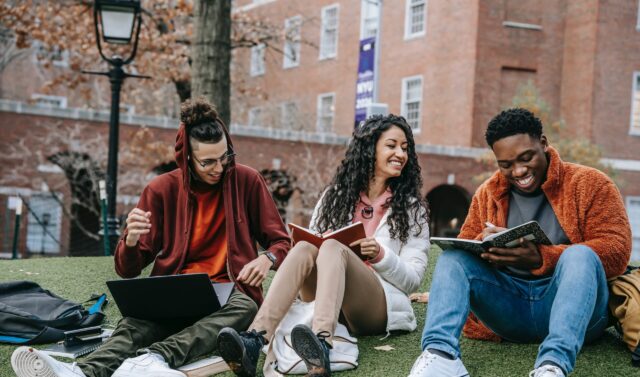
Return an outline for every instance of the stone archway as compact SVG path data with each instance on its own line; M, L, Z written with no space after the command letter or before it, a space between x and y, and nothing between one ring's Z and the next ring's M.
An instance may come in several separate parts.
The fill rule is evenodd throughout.
M465 189L456 185L443 184L436 187L427 194L426 198L429 203L430 211L430 232L431 236L446 237L456 237L467 215L470 204L471 197Z

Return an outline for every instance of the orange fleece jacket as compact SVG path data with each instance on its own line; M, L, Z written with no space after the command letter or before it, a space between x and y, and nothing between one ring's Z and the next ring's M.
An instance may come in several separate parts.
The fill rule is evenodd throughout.
M539 268L531 270L532 275L547 276L552 274L562 252L568 247L574 244L580 244L590 247L599 257L608 278L623 273L629 261L631 252L631 231L621 194L612 180L597 169L562 161L557 151L550 146L548 150L549 163L546 180L541 188L553 209L560 225L571 242L567 245L538 245L543 263ZM498 171L480 186L473 197L469 212L458 237L468 239L480 239L485 222L490 222L500 227L506 227L509 208L509 199L510 185L506 178ZM467 338L499 340L499 337L488 329L471 314L463 330Z

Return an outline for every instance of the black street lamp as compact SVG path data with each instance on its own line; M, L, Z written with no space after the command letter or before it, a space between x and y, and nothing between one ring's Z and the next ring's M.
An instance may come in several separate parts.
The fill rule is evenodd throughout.
M132 62L136 54L140 30L142 21L140 4L139 0L94 0L94 22L97 46L101 57L111 66L108 72L82 71L84 73L107 76L111 84L111 91L112 97L111 102L107 175L107 202L108 210L107 229L102 230L103 236L109 237L109 254L113 251L119 236L119 222L116 216L116 205L118 161L120 92L123 80L128 77L139 78L150 78L146 76L134 75L124 72L123 66ZM124 44L131 44L133 38L133 45L130 55L126 59L116 55L108 58L102 51L101 36L105 43Z

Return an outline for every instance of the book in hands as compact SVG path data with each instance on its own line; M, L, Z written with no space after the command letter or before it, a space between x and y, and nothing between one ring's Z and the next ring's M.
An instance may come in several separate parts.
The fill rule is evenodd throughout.
M495 247L500 248L512 248L520 245L520 239L523 238L536 244L551 245L550 240L536 221L531 221L515 227L496 233L490 235L481 240L473 240L454 238L431 237L430 241L439 246L442 250L453 249L459 249L468 251L478 255L487 252L489 248Z
M288 225L291 231L291 237L294 243L294 244L301 241L306 241L319 248L326 239L334 239L339 242L348 247L355 253L357 254L360 259L364 260L369 259L361 254L360 246L349 247L350 244L356 241L366 237L364 227L361 222L356 222L340 229L321 235L309 229L290 223Z

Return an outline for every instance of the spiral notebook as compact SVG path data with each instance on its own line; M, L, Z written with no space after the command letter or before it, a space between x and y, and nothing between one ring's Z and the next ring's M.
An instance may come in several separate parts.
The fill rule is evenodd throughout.
M56 356L73 359L86 355L94 351L100 347L105 339L109 337L113 333L113 329L102 329L102 332L99 338L72 345L67 345L63 342L56 343L40 351L52 356Z
M51 356L56 356L73 359L83 356L92 352L99 348L102 343L101 339L94 342L75 345L70 346L66 346L62 343L58 343L41 350L43 352Z

